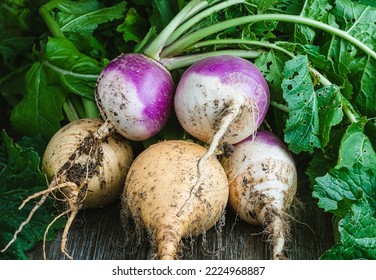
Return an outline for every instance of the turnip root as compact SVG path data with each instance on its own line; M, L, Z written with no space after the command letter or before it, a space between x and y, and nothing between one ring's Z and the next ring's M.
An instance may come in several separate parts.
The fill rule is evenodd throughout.
M234 211L243 220L251 224L264 226L271 242L273 259L282 259L286 258L285 249L285 241L288 237L290 228L287 217L287 211L293 203L297 187L297 171L292 156L287 150L285 146L275 135L270 132L259 130L255 137L250 137L243 141L234 145L234 149L232 154L222 162L227 174L230 187L229 204Z
M34 198L41 197L29 214L28 218L20 225L13 238L3 250L5 251L16 239L18 234L22 229L30 220L35 212L52 192L58 200L62 200L65 204L66 210L59 215L54 221L59 217L65 215L69 215L62 237L61 246L61 250L69 259L71 257L66 250L67 235L70 227L76 215L80 209L102 207L112 202L120 196L124 183L127 172L133 160L133 155L132 148L126 140L117 134L113 134L104 141L98 141L92 136L103 123L103 121L95 119L82 119L74 122L70 123L59 130L51 139L46 148L42 161L42 168L50 182L49 187L45 190L35 194L29 197L21 203L20 209L29 201ZM45 233L45 237L50 226L50 224Z
M195 143L179 140L171 140L154 144L140 154L134 161L127 175L123 197L122 217L132 216L138 226L140 225L146 229L156 246L158 259L176 259L179 251L179 245L183 237L193 237L205 232L215 224L223 214L228 200L228 184L225 172L219 161L214 156L208 160L199 191L188 207L178 216L182 206L190 196L192 187L198 178L197 161L206 152L205 148Z
M199 161L198 166L199 175L205 173L204 167L205 161L213 155L218 146L222 143L234 144L254 134L266 115L269 104L269 91L267 83L259 70L252 63L245 59L233 56L223 55L224 56L211 57L200 60L186 70L179 81L174 98L174 106L178 120L184 129L194 137L209 144L208 150ZM193 188L192 196L197 192L201 179L200 175L197 182ZM192 197L187 201L188 205Z
M128 139L138 141L146 140L156 134L166 123L170 114L172 103L172 98L174 91L174 84L170 73L158 62L141 54L123 54L110 62L104 69L98 79L95 93L96 101L103 119L107 120L106 124Z

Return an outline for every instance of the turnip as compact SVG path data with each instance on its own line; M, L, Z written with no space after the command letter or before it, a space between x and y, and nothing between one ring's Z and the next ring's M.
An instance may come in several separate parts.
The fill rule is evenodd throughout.
M205 232L215 224L223 214L228 200L228 184L225 172L219 161L215 157L211 157L207 162L205 173L198 193L190 205L179 215L180 209L190 195L192 187L199 175L196 166L199 159L206 152L205 148L195 143L181 140L171 140L154 144L140 154L133 162L127 175L123 197L122 217L127 217L131 216L135 221L137 225L146 229L157 249L158 259L176 259L179 251L179 245L183 237L193 237Z
M102 72L98 80L95 95L98 106L102 117L110 122L115 127L116 131L128 139L140 141L145 140L155 135L166 123L170 114L172 98L174 90L174 84L171 75L162 65L151 59L141 54L124 54L111 61Z
M92 136L103 123L103 121L95 119L83 119L70 123L59 130L51 139L46 148L42 161L42 168L50 182L49 187L45 190L35 194L25 199L19 208L21 209L27 202L35 198L41 197L29 214L28 218L20 225L13 238L3 250L4 251L14 242L24 226L29 222L35 212L51 193L65 204L65 210L55 218L53 222L63 215L69 215L62 237L61 246L61 250L69 259L71 257L66 250L67 235L70 227L78 211L84 208L93 208L105 206L119 198L122 190L127 172L133 160L132 146L122 137L114 133L104 141L98 141ZM76 149L81 146L79 156ZM45 237L50 226L51 224L47 228Z
M115 58L104 68L97 81L95 93L95 99L102 117L106 121L101 129L100 135L106 135L110 133L114 130L128 139L138 141L146 140L155 135L166 123L170 114L172 103L172 99L175 87L170 73L160 62L159 55L165 43L168 39L171 33L189 16L200 11L208 5L208 1L195 0L188 3L171 21L161 32L148 46L143 53L122 54Z
M208 151L198 162L199 174L206 173L204 169L205 161L215 153L215 149L222 143L234 144L243 140L247 137L254 134L266 115L269 104L269 91L268 86L261 72L248 60L234 56L225 55L206 58L195 63L186 70L179 81L174 98L174 106L177 117L183 128L194 137L202 141L210 144ZM194 187L192 194L197 192L202 178L199 177Z
M275 135L270 132L259 130L255 137L250 137L234 146L233 152L228 158L224 158L223 165L226 171L230 187L229 204L236 214L245 221L251 224L264 226L267 234L271 242L273 259L282 259L286 258L285 249L285 242L289 235L288 210L291 206L294 200L297 187L297 172L293 158L282 142Z
M267 83L259 70L252 63L245 59L233 56L228 56L224 56L210 57L197 62L187 69L182 76L177 87L174 100L174 106L179 121L185 130L192 135L202 141L207 142L212 141L216 147L220 140L232 144L239 142L249 136L253 134L262 122L266 114L269 103L269 91Z

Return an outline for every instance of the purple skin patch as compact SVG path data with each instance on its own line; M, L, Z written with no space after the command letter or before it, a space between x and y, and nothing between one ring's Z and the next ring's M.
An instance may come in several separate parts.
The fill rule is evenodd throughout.
M191 72L205 76L214 76L219 78L223 84L235 83L240 81L249 84L250 88L248 95L250 99L254 99L256 95L261 95L260 97L256 97L258 101L258 106L262 111L259 120L259 126L266 115L269 104L269 88L262 74L258 68L248 60L239 57L227 55L216 56L203 59L197 62L187 69L187 73ZM184 80L184 74L182 78Z
M160 127L155 127L155 120L159 122L165 123L170 113L170 111L174 89L174 84L170 73L161 65L157 62L141 54L123 54L110 62L105 68L102 75L108 72L115 71L119 73L136 88L138 97L145 106L143 113L146 119L154 120L154 122L144 122L150 131L152 135L159 131Z

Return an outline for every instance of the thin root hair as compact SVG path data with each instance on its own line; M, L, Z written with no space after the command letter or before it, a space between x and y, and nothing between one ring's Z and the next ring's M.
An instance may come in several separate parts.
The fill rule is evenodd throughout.
M134 226L134 231L133 238L136 242L136 247L140 246L144 237L146 232L145 229L146 228L139 212L132 214L129 208L128 197L123 197L125 198L121 200L121 203L122 215L120 215L120 220L123 230L127 232L127 227L131 226L131 222Z
M77 187L75 183L69 182L67 182L62 184L56 184L55 187L53 182L52 186L51 186L44 190L36 193L28 197L24 200L23 201L19 207L18 210L21 210L26 204L28 202L31 200L36 198L42 195L47 195L47 196L52 192L56 190L61 190L62 188L69 187Z
M202 233L202 246L201 251L206 255L210 256L214 256L218 258L220 258L221 254L225 251L225 245L224 247L223 242L222 235L223 231L222 231L225 225L226 216L226 212L227 211L223 210L221 216L217 222L214 226L215 231L217 239L214 239L218 242L214 243L213 241L213 247L211 250L208 246L209 242L208 244L206 237L207 237L207 233L205 232Z
M60 247L61 252L69 259L73 259L73 257L69 255L69 254L66 248L66 245L68 237L69 230L77 214L80 209L81 208L77 207L73 209L70 209L70 214L64 229L61 242Z
M46 228L45 233L44 231L43 244L43 256L44 260L47 260L46 247L46 245L47 235L51 226L59 219L63 216L69 213L72 210L67 210L61 213L57 216L50 222Z
M288 217L288 218L296 223L304 226L311 232L313 236L315 241L317 242L317 238L315 230L307 223L303 222L299 220L299 216L297 217L296 218L297 214L296 213L300 214L303 208L304 210L304 204L295 196L291 207L289 208L287 212L283 212L284 215Z
M43 194L43 195L41 198L32 209L29 213L28 217L21 223L19 227L14 234L12 238L8 243L1 251L1 252L5 252L16 240L18 235L22 230L30 221L34 214L40 206L44 203L48 196L48 192L47 194Z

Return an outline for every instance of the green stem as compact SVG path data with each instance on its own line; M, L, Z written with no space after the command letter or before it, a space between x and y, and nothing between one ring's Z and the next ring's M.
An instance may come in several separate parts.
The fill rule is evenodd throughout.
M344 112L347 117L351 123L355 123L357 122L359 117L355 112L347 100L348 99L345 99L342 106Z
M216 3L217 2L224 1L222 0L215 0L210 3L206 0L201 2L200 2L192 8L190 12L186 14L186 16L182 19L182 23L183 22L200 12L204 9L210 5L212 5Z
M228 50L221 50L210 52L206 52L204 53L173 57L174 58L162 58L160 61L163 66L170 71L188 66L204 58L221 55L230 55L237 56L245 58L251 58L251 59L259 57L262 51L241 50L230 49Z
M323 30L333 35L343 38L361 49L368 55L375 59L376 59L376 53L369 47L346 32L337 28L321 22L300 16L280 14L260 14L256 15L246 16L228 20L215 24L209 26L196 31L183 37L164 49L161 53L161 57L170 57L182 52L190 46L195 43L206 37L227 29L241 25L261 21L280 21L306 25Z
M193 0L187 4L170 22L161 32L151 43L144 51L144 54L158 61L160 57L159 58L160 53L169 37L174 30L182 23L190 13L192 9L194 9L198 4L202 5L202 3L207 4L207 1L197 0Z
M256 46L270 49L274 49L284 53L293 58L295 55L291 52L283 48L278 46L274 43L270 43L262 41L256 41L244 39L233 39L229 38L231 39L216 39L199 42L192 45L188 48L185 50L191 50L209 46L219 45L223 45L226 46L234 44L241 45L252 45Z
M79 119L78 115L70 99L68 98L67 98L65 103L63 104L63 108L69 122L71 122L75 121Z
M166 46L171 44L172 43L191 28L193 26L199 22L203 19L223 9L237 4L246 3L246 0L227 0L229 1L222 2L216 5L212 6L197 14L193 17L182 24L172 33L166 42Z
M84 118L86 117L86 113L84 107L82 103L82 98L81 98L74 94L71 94L69 98L76 111L79 118Z
M40 7L39 12L39 13L43 19L51 33L54 37L64 37L64 35L60 28L56 22L51 15L51 10L55 8L59 5L60 1L58 0L53 0Z
M85 79L88 79L96 81L98 79L99 75L100 74L84 74L71 71L67 70L53 64L47 60L43 59L42 58L41 63L44 65L54 71L62 75L72 76L73 77Z
M289 113L290 111L290 109L288 108L289 107L283 104L281 104L275 101L270 101L270 105L286 113Z
M84 97L82 97L82 102L84 105L86 116L87 118L94 119L100 119L100 113L99 113L97 105L94 100L89 99Z
M95 102L93 100L83 97L81 98L85 109L87 119L88 118L93 118L98 119L100 118L100 114L97 106Z

